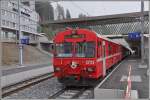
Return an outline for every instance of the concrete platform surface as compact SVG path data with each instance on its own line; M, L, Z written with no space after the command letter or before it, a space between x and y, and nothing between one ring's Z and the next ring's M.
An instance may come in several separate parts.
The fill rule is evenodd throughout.
M17 83L31 78L41 75L48 73L54 72L53 71L53 67L51 66L40 66L36 67L30 67L32 68L28 67L25 67L14 69L11 70L10 68L8 72L14 71L13 72L13 73L6 74L7 72L6 70L5 75L3 71L3 76L1 78L1 87L3 87Z
M3 69L2 70L2 76L3 76L15 73L26 71L30 70L44 67L48 66L52 66L51 65L50 63L46 63L42 64L32 64L20 66L19 65L14 67L15 68Z
M101 89L113 89L126 90L127 84L128 68L129 65L131 65L131 89L133 90L137 90L138 96L141 99L145 99L149 98L149 76L147 76L147 68L139 68L140 62L141 62L140 59L138 59L129 57L127 58L123 61L121 63L111 75L107 79L103 84L98 85L97 90L98 88Z
M94 94L94 99L117 99L115 98L119 99L123 99L125 95L124 96L125 92L124 90L114 89L96 89L95 92L98 92ZM131 93L131 99L138 99L138 95L137 90L132 90Z

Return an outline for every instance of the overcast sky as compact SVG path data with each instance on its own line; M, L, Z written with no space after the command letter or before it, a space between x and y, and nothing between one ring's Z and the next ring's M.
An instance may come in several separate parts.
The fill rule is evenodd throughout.
M124 13L135 12L139 12L141 8L140 9L141 3L140 1L77 1L79 2L71 1L63 1L61 2L57 2L59 3L58 4L62 5L65 9L69 9L70 12L72 17L74 18L78 17L79 13L82 13L89 16L97 16L106 15L117 14ZM144 2L145 10L146 11L150 10L149 9L149 2L147 1ZM53 3L52 4L55 8L57 3Z

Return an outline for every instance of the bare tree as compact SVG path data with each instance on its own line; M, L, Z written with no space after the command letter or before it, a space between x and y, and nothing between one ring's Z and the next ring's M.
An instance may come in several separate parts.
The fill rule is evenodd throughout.
M56 16L58 20L65 19L64 13L64 9L61 5L57 4L56 10L58 11L58 15Z

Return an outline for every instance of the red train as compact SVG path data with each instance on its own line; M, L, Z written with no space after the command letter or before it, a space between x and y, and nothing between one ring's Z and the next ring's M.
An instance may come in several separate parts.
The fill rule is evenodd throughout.
M57 33L54 39L55 48L54 53L53 63L55 76L57 77L60 82L65 84L66 85L88 85L92 84L101 77L105 76L106 74L106 70L107 70L120 61L126 56L125 53L127 51L125 47L124 47L118 43L116 43L109 39L103 37L95 32L91 31L87 29L75 29L67 28L66 30L61 32Z

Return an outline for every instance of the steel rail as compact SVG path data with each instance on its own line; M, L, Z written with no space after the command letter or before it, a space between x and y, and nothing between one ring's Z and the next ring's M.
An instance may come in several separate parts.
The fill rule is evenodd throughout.
M77 89L73 88L74 89L67 87L66 87L62 89L51 96L50 95L49 99L75 99L80 97L87 89L88 88L83 87L79 89L78 87Z
M33 78L20 82L12 85L7 86L2 88L2 98L3 98L10 95L22 90L34 85L35 85L42 82L46 80L54 77L53 71L52 73L47 73L43 75L37 76Z

